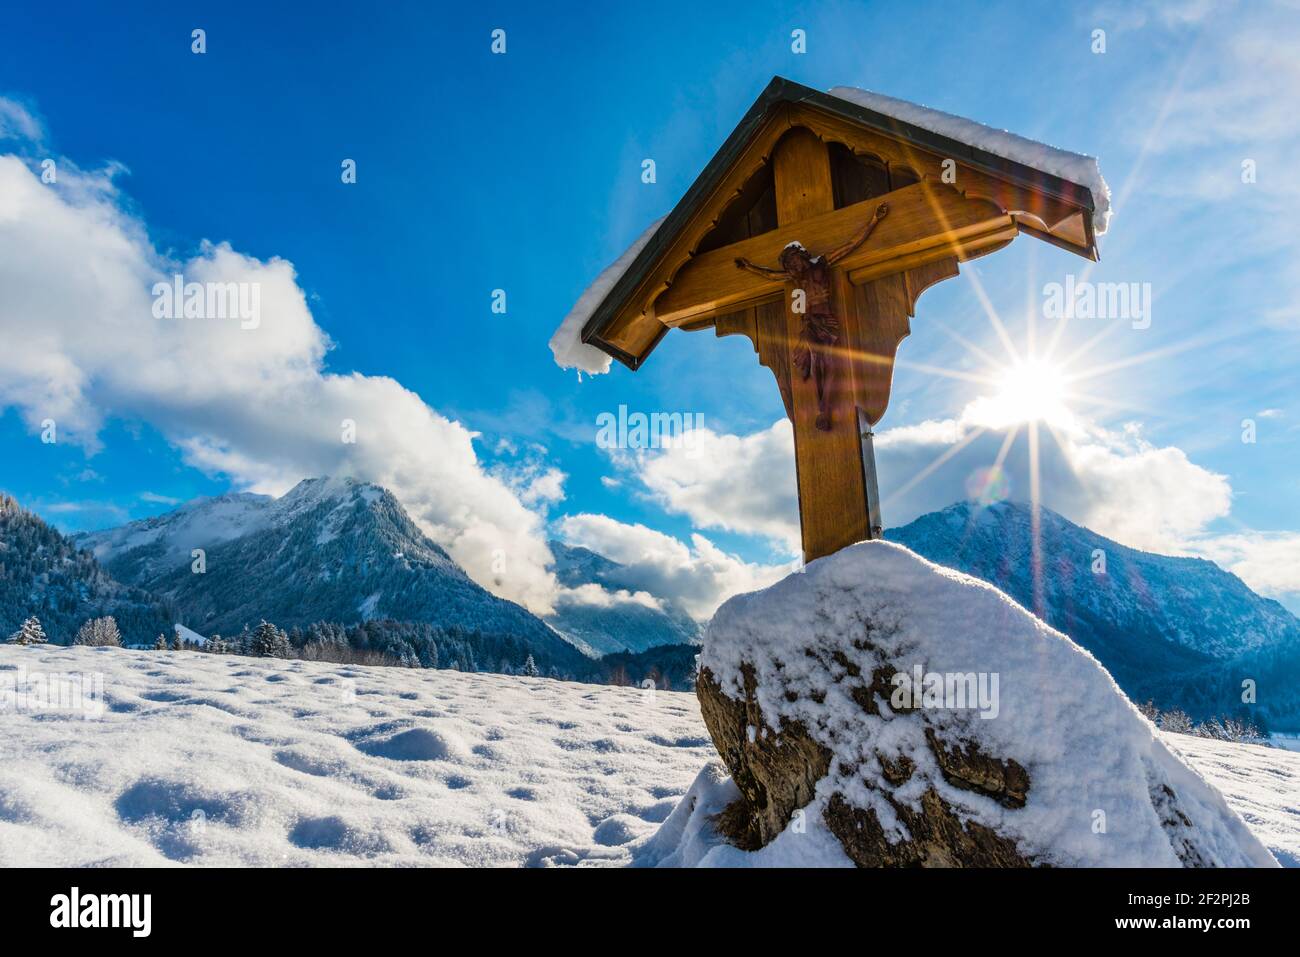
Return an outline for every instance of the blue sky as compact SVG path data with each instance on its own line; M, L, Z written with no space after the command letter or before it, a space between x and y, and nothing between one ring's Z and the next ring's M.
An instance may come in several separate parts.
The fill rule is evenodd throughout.
M523 503L533 537L558 534L630 556L654 545L637 527L668 535L688 551L645 581L667 591L711 562L694 533L752 570L786 561L791 479L782 475L779 396L744 340L673 333L641 372L579 378L554 366L547 339L592 277L677 200L773 74L819 88L850 84L918 102L1099 158L1117 207L1093 280L1151 283L1155 299L1150 329L1078 320L1062 333L1052 361L1088 348L1066 371L1086 375L1068 404L1078 431L1061 452L1070 480L1044 475L1046 504L1135 546L1204 553L1239 571L1253 586L1292 601L1300 585L1278 569L1300 553L1297 214L1298 13L1267 3L1060 4L944 4L658 3L652 4L378 4L290 13L262 3L83 5L27 15L0 35L0 93L10 118L1 148L37 173L43 156L67 170L58 200L88 216L109 217L148 262L215 262L209 243L226 243L244 266L289 261L305 306L283 372L238 351L191 364L193 375L230 382L229 390L169 402L192 384L167 384L147 352L129 373L96 368L83 344L115 335L91 306L46 322L41 304L54 310L63 284L93 283L82 258L3 276L0 327L8 341L65 357L41 377L69 374L68 427L55 445L40 443L41 390L14 375L0 390L0 486L67 530L100 527L166 510L174 502L248 486L271 491L322 468L367 471L367 464L253 434L274 410L259 390L315 364L333 392L367 388L366 409L386 409L384 378L479 437L444 456L422 422L388 421L369 477L399 485L426 526L462 543L491 541L481 526L517 524L497 485ZM1019 349L1038 352L1057 330L1039 315L1042 285L1084 272L1084 261L1026 237L925 295L906 343L884 429L901 428L892 456L882 442L882 478L897 490L943 452L942 426L954 427L987 387L960 375L988 372L984 354L1006 359L980 292ZM694 412L759 471L726 475L695 465L613 457L594 445L596 415L618 408ZM958 454L895 503L891 523L960 498L978 462ZM2 225L0 236L30 248L41 222ZM1018 451L1007 460L1010 496L1029 494ZM427 455L466 465L421 485ZM744 515L712 506L735 486L764 486L740 497ZM507 30L507 54L490 53L490 32ZM357 160L357 184L339 182L344 158ZM207 53L190 52L193 28L207 30ZM641 159L656 160L657 183L641 183ZM807 31L807 54L791 52L790 32ZM507 290L507 314L490 311L495 288ZM1244 159L1256 161L1257 182L1240 181ZM1257 441L1242 442L1243 419L1255 421ZM1106 52L1092 52L1095 29L1106 30ZM749 580L733 568L716 587Z

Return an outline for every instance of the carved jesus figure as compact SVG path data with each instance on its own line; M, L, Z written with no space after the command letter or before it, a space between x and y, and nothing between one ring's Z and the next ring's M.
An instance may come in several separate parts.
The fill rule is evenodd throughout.
M806 381L811 375L815 379L818 402L817 428L825 432L831 429L832 385L837 365L836 348L840 340L840 322L833 309L831 267L861 246L888 212L888 204L880 203L871 219L857 235L843 245L823 255L813 256L798 241L788 244L779 256L780 270L757 265L744 258L736 258L735 265L763 277L793 283L796 292L802 291L804 299L799 338L793 357L794 364Z

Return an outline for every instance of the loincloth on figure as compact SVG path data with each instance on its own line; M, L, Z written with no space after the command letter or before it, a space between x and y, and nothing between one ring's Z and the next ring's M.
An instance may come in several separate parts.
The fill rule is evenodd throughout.
M815 380L819 412L816 421L816 428L825 431L831 427L831 388L835 370L840 323L832 312L807 314L802 318L798 342L792 358L804 381L811 377Z

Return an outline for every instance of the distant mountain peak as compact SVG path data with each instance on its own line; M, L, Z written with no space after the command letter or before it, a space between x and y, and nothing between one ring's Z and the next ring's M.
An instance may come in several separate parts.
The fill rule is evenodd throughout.
M1201 557L1159 555L1125 546L1074 523L1050 509L1040 507L1037 522L1041 571L1035 575L1033 507L1021 502L978 503L960 502L885 533L887 537L933 561L988 581L1096 655L1131 696L1139 700L1185 682L1182 677L1249 656L1300 651L1300 622L1277 602L1256 594L1236 576ZM1166 702L1190 709L1187 702Z
M175 602L186 626L204 634L231 634L264 618L286 628L322 621L346 624L382 619L511 636L533 649L549 649L552 661L579 653L544 622L517 604L493 595L468 577L462 568L415 524L395 497L379 485L349 477L305 478L278 499L244 493L189 503L162 515L79 537L83 545L94 548L116 576ZM204 572L195 573L191 550L204 549Z
M624 599L599 603L561 600L547 622L576 645L604 654L626 651L639 652L661 645L683 645L699 642L700 626L684 609L670 601L660 601L657 607L631 599L628 593L638 591L625 566L587 548L553 540L547 543L555 560L554 571L557 581L576 595L585 587L595 586L610 596L623 594Z
M360 497L369 503L391 493L381 486L349 476L321 476L303 479L276 501L282 505L329 500L355 500Z

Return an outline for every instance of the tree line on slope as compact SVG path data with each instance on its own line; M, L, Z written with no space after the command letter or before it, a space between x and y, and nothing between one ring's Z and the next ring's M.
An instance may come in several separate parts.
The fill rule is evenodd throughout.
M1267 737L1249 716L1216 716L1198 723L1185 712L1177 708L1162 711L1151 699L1144 704L1137 705L1139 711L1163 731L1237 743L1244 743L1272 747Z
M326 621L285 630L265 621L228 638L215 634L203 643L187 641L178 635L159 634L151 649L157 651L181 650L374 666L443 669L541 677L563 680L686 691L694 688L696 645L659 646L640 653L622 653L598 659L586 659L576 668L515 635L482 632L477 629L383 620L348 625ZM87 646L123 646L122 636L111 615L84 621L71 644ZM10 643L22 645L47 643L39 618L31 615L9 638Z
M131 640L143 641L176 620L170 608L145 590L120 583L104 572L94 557L31 512L22 509L13 497L0 493L0 635L20 624L20 616L40 619L44 633L56 643L71 643L81 622L90 614L94 617L112 615L124 635Z

